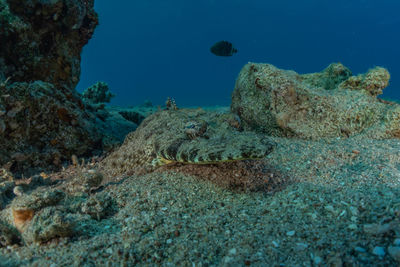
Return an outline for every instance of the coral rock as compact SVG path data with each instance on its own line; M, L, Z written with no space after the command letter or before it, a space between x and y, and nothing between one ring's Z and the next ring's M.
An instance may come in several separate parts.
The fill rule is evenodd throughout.
M54 207L48 207L38 212L27 226L26 230L22 234L23 240L28 243L32 243L34 242L41 243L46 242L52 239L62 237L70 237L75 233L74 228L75 230L76 221L73 215L61 211Z
M80 72L80 55L83 47L91 37L98 22L98 18L93 8L94 0L54 0L50 1L36 0L23 1L17 0L0 0L0 40L1 44L0 51L0 78L12 77L12 81L31 81L40 80L54 84L65 89L74 89L79 80Z
M352 76L350 71L340 63L331 65L320 73L316 73L300 75L293 71L281 70L269 64L247 63L240 72L232 97L231 111L239 116L246 129L251 129L276 136L282 136L308 138L335 137L346 137L362 133L371 138L388 138L400 136L400 106L394 103L384 103L375 97L388 85L390 75L385 69L377 67L362 75Z
M137 125L121 116L117 110L104 110L108 114L104 120L98 118L96 111L88 110L76 92L65 92L51 84L40 81L29 83L12 83L0 90L0 92L8 97L0 96L0 105L5 112L0 118L3 128L0 124L0 166L10 163L10 170L15 174L21 174L30 175L39 169L54 170L59 169L62 162L70 160L72 156L85 157L98 154L122 142L125 135L136 129Z
M20 239L19 235L17 230L11 226L1 221L0 222L0 247L4 247L18 243L19 243Z
M115 95L110 92L109 93L109 88L107 83L103 82L98 82L86 89L82 94L82 98L86 101L96 104L101 103L106 103L110 102L111 98L115 96Z
M89 154L102 148L102 133L96 127L96 119L94 115L84 110L82 103L77 95L67 94L51 84L38 81L31 83L12 83L2 90L3 94L9 95L9 97L0 97L0 105L3 105L8 115L0 116L4 121L5 129L0 134L0 166L12 161L11 172L22 172L30 167L59 166L61 160L69 160L74 153L79 156Z
M383 89L388 86L389 82L390 76L389 72L385 69L381 67L377 67L370 69L367 73L353 76L346 80L342 82L339 86L339 88L357 90L364 90L368 92L371 96L375 96L379 95L383 93Z

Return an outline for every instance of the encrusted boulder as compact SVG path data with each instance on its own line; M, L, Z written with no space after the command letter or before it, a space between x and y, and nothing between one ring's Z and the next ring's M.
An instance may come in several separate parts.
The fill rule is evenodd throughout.
M400 105L381 100L376 98L388 84L390 76L386 69L379 67L373 68L363 75L352 76L350 70L339 63L330 65L322 72L302 75L292 71L279 69L269 64L248 63L242 69L237 79L232 98L231 111L239 116L245 128L254 130L272 135L315 139L323 137L346 137L361 134L373 138L385 138L400 137Z
M0 81L10 77L12 81L33 81L40 80L54 84L58 87L70 90L74 89L79 80L80 72L80 55L83 47L91 37L98 22L98 17L93 8L95 0L29 0L25 1L17 0L0 0Z
M92 114L85 111L82 101L72 94L67 94L55 88L52 84L38 81L31 83L13 83L8 86L0 88L0 165L9 164L8 168L15 172L22 172L30 167L60 166L63 161L70 158L73 154L84 156L102 149L102 135L95 125L96 117Z
M46 207L38 212L33 218L21 235L24 242L28 243L43 243L51 240L56 238L65 237L72 237L75 233L76 226L79 222L76 215L68 213L55 207Z
M16 82L6 85L0 85L0 165L16 174L32 175L32 173L59 169L65 161L70 160L73 154L79 157L87 157L98 154L103 151L111 149L122 142L126 134L136 129L138 125L126 119L116 110L110 110L103 106L95 108L91 105L81 100L77 92L64 92L50 83L36 81L31 83L21 82Z
M40 172L57 170L74 155L78 157L89 157L111 149L122 142L126 134L136 129L137 124L131 120L131 116L126 116L126 109L107 108L104 103L109 101L113 94L108 91L108 86L104 83L98 83L88 89L82 96L75 91L75 87L79 80L81 50L91 37L98 22L98 17L93 8L95 0L0 0L0 167L20 177ZM144 118L138 118L138 122Z
M104 109L104 105L93 107L74 90L79 80L81 50L91 37L98 22L97 15L93 8L94 0L29 0L25 1L7 0L0 0L0 162L0 166L14 173L28 175L43 170L52 170L60 168L62 163L70 159L73 154L82 157L94 155L121 142L124 135L135 129L137 125L124 119L121 115L117 118Z

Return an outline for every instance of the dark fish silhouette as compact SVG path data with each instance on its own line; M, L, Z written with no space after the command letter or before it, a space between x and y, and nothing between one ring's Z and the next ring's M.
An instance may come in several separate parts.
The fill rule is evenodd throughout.
M227 41L220 41L216 43L210 48L210 51L214 54L218 56L231 56L235 53L237 53L237 49L235 49L231 43Z

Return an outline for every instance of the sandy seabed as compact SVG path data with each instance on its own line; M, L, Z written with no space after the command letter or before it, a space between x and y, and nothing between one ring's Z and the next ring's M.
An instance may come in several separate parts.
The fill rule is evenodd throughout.
M296 139L272 138L278 144L274 151L256 164L265 166L265 183L274 185L257 192L246 187L238 188L227 182L218 185L218 171L212 171L215 165L201 168L211 168L211 171L193 172L186 166L173 166L150 173L109 178L103 189L93 194L104 194L113 198L118 208L114 214L93 224L82 224L81 236L53 240L42 245L12 246L0 249L0 266L228 266L396 266L400 259L400 140L375 140L353 137L354 138L310 141ZM205 178L202 173L211 176Z

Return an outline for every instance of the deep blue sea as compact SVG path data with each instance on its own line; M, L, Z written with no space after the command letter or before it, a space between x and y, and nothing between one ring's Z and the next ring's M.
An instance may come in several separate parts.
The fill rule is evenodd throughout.
M95 6L100 18L100 23L92 39L83 51L81 80L77 91L81 91L97 81L105 81L116 95L111 104L127 106L140 104L147 100L156 105L164 104L168 96L175 98L178 106L215 105L229 105L236 78L242 66L248 62L270 63L284 69L292 69L299 73L319 72L333 62L341 62L352 70L353 74L362 73L375 66L383 66L389 70L392 78L389 87L385 89L383 97L400 99L400 0L306 0L302 1L288 0L271 1L265 0L204 0L198 1L182 0L168 1L162 0L118 1L96 0ZM209 52L209 47L219 40L229 40L238 49L238 53L229 58L218 57Z

